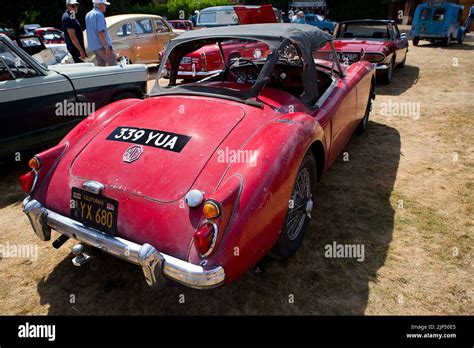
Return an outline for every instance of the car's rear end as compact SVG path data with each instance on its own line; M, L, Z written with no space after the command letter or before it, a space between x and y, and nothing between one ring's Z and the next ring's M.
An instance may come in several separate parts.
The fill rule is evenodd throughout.
M57 146L35 156L29 163L32 170L21 178L22 189L29 195L23 202L24 210L40 240L50 240L52 228L63 235L52 244L60 247L69 237L78 240L84 247L74 261L78 266L93 255L92 250L100 250L141 266L148 284L159 287L165 277L195 288L212 288L224 283L226 276L223 266L212 257L231 217L240 182L231 182L216 189L228 163L212 160L214 176L204 169L216 154L216 150L245 116L244 110L236 104L210 98L202 99L197 104L194 97L153 97L145 100L129 99L112 104L98 111L82 122ZM183 128L181 109L183 105L186 111L186 128ZM214 115L206 127L202 127L202 121ZM155 109L168 116L156 118Z

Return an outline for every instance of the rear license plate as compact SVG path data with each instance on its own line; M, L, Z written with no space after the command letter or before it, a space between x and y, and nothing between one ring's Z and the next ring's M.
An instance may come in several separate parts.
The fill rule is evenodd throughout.
M338 59L343 62L346 61L350 62L354 62L359 60L359 54L357 53L338 53Z
M118 202L102 195L95 194L76 188L72 188L71 205L71 217L75 220L80 222L87 226L94 228L109 235L116 235L118 210Z

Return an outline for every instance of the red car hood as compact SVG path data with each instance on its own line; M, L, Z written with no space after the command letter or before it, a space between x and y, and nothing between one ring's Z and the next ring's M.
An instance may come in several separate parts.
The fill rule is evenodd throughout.
M266 4L258 7L233 6L238 17L240 25L247 24L270 23L277 23L277 19L271 4Z
M109 123L79 152L71 165L71 175L79 179L96 180L109 187L154 199L163 202L169 202L177 200L187 193L209 159L220 144L245 115L244 110L236 104L217 99L173 96L150 98L136 104ZM152 131L154 136L165 133L161 139L166 139L166 133L173 133L185 138L191 137L179 152L152 146L156 138L147 144L140 144L143 151L138 159L130 163L123 161L125 151L136 144L128 139L119 141L113 138L123 128ZM144 141L149 134L139 141Z
M386 44L382 41L368 40L355 40L351 39L349 40L335 40L333 41L336 51L341 52L360 52L362 48L367 52L374 53L383 53L383 48ZM329 44L327 45L321 50L330 50Z

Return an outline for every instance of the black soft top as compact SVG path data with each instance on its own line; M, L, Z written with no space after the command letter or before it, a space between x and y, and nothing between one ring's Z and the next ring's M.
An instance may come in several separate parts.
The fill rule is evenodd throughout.
M229 26L213 28L206 28L193 31L188 31L176 37L169 42L167 49L171 49L176 46L184 42L192 40L218 38L226 37L231 38L249 38L264 41L270 43L274 42L274 46L279 46L279 43L287 39L293 42L298 42L301 48L306 47L312 50L319 49L327 42L333 39L331 35L326 33L315 26L303 24L276 23L274 24L256 24Z

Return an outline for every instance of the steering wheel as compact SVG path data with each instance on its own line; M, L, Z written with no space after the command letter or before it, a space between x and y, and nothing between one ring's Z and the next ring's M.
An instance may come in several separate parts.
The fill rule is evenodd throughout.
M260 73L260 69L259 68L251 59L239 57L233 60L232 61L224 70L223 74L222 75L222 81L223 83L226 79L225 78L228 73L231 73L229 74L233 75L234 79L237 79L237 75L230 71L230 68L234 66L237 62L241 63L242 62L246 62L250 63L256 70L258 75Z

